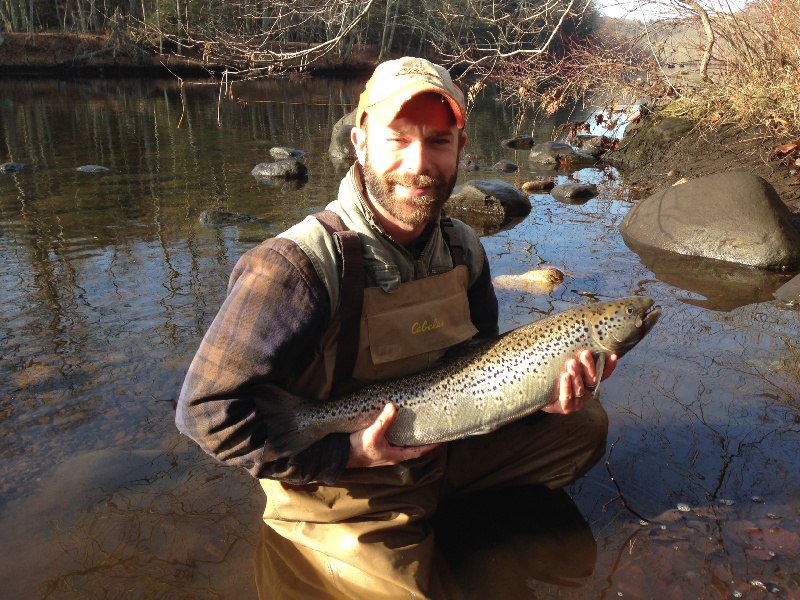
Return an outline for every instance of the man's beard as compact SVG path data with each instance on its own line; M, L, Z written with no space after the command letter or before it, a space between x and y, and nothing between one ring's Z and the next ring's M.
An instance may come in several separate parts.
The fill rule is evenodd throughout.
M372 167L367 153L363 167L365 185L370 197L392 216L402 222L415 226L429 223L438 216L455 186L457 175L455 169L449 180L442 177L426 175L415 175L410 173L398 174L391 173L381 176ZM412 196L402 199L397 198L394 191L395 184L410 188L432 187L432 193L424 196Z

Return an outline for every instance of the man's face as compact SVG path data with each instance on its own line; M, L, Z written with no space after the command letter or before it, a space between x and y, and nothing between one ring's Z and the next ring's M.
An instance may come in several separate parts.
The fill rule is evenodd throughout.
M437 94L421 94L408 101L394 119L386 125L370 119L360 148L357 140L356 146L362 166L368 195L379 212L384 212L399 223L413 227L426 224L439 215L456 182L459 154L467 138L457 129L450 106Z

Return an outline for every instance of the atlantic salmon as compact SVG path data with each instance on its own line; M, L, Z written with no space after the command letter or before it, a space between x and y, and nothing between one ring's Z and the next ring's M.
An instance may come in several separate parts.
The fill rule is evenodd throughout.
M368 385L352 393L320 402L307 400L270 385L271 398L259 403L259 410L264 420L267 436L265 457L269 460L295 455L331 433L351 433L369 427L389 401L395 405L398 414L386 432L386 438L393 445L410 446L444 442L490 432L541 409L553 400L559 376L567 360L586 348L593 353L598 374L602 374L605 358L613 354L621 357L639 343L658 321L661 311L651 298L630 297L590 304L562 312L510 331L494 339L475 343L447 355L432 368L412 375ZM593 395L599 394L599 381Z

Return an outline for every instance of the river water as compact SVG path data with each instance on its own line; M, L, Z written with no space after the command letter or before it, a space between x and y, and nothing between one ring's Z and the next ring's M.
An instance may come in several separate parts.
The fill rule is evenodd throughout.
M238 255L332 200L344 171L326 155L332 125L354 106L364 81L307 78L242 84L228 90L172 80L4 81L0 84L0 160L26 163L21 173L0 174L0 534L3 538L0 587L7 598L254 598L252 560L264 500L259 487L246 473L217 465L176 432L172 417L185 370L224 296L228 276ZM603 385L602 399L611 417L609 449L604 460L565 495L530 498L530 490L484 497L477 512L467 504L442 515L441 544L470 598L516 598L800 598L800 376L797 313L773 303L771 294L787 277L662 256L640 256L627 248L616 229L637 195L611 166L545 174L529 165L525 152L501 148L499 141L534 127L540 140L549 139L555 122L587 116L585 110L540 123L488 92L479 98L470 116L468 151L480 156L481 171L461 174L459 180L497 177L518 185L539 175L598 184L600 196L582 205L561 204L546 194L533 194L531 214L514 227L482 236L495 275L517 275L543 264L565 271L566 281L552 289L498 286L503 330L593 299L644 293L656 299L664 311L660 323ZM310 174L307 185L276 187L261 185L249 174L274 145L304 149ZM263 220L238 226L208 228L197 222L200 212L211 208L247 213ZM503 157L516 161L522 170L509 176L490 169ZM82 173L74 169L89 164L108 166L108 173Z

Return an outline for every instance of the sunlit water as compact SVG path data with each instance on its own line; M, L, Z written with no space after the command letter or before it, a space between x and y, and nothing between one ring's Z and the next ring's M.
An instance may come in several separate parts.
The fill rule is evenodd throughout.
M255 596L251 562L264 497L248 474L217 465L176 432L173 422L175 401L188 363L224 296L228 276L238 255L333 199L343 171L326 156L332 125L354 106L363 82L309 79L243 85L221 102L219 87L186 85L182 97L175 81L2 82L0 89L1 160L27 164L21 173L0 175L0 381L0 530L3 540L0 582L3 598L96 598L246 598ZM489 551L484 543L470 550L471 530L460 532L462 574L477 597L516 597L619 598L800 597L800 429L797 313L772 303L771 294L786 278L733 269L709 279L709 265L639 256L625 246L616 227L633 204L623 176L609 167L544 174L599 185L600 195L583 205L565 205L546 194L532 195L532 214L512 228L483 237L495 276L519 274L543 264L564 270L566 281L552 290L498 288L503 330L591 300L634 294L652 295L664 309L660 323L603 385L602 399L612 419L608 454L590 474L569 490L590 531L589 569L570 570L570 551L543 570L516 561L520 555L550 552L546 539L509 537ZM481 172L461 174L460 179L501 178L518 185L540 174L527 161L527 152L503 149L498 142L515 134L521 113L488 95L471 111L468 150L480 156ZM259 185L249 173L278 144L305 150L310 182L298 189ZM264 221L209 230L197 218L208 207L247 213ZM523 169L509 176L490 169L500 158L514 159ZM581 117L580 113L535 125L539 139L549 139L555 121ZM78 173L74 168L88 163L110 167L109 174ZM496 503L525 510L515 498L498 496ZM474 536L487 532L476 523Z

